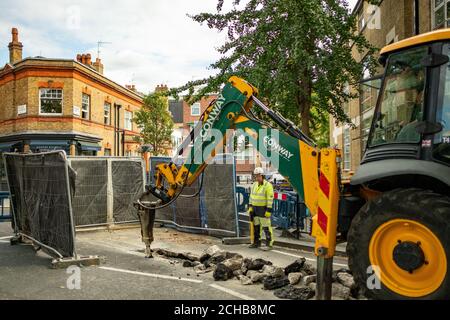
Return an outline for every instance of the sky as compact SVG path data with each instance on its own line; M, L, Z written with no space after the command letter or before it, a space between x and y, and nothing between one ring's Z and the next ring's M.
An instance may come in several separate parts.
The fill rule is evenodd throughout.
M191 80L200 79L215 73L208 66L220 58L215 49L226 40L226 35L210 29L205 25L200 25L186 15L204 12L215 12L217 0L94 0L61 0L57 1L41 0L37 1L27 0L0 0L0 67L10 60L7 46L11 39L11 27L19 28L19 39L24 45L23 57L43 56L50 58L59 58L74 59L78 53L91 53L94 61L97 56L97 41L107 42L100 47L100 57L105 67L105 76L122 85L135 84L138 90L144 93L152 92L157 84L165 84L171 87L180 86ZM349 0L352 7L358 0Z

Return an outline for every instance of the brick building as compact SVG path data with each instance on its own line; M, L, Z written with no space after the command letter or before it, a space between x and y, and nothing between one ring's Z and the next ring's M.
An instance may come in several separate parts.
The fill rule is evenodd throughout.
M365 1L359 0L353 10L354 14L358 14L358 32L363 33L370 43L380 49L385 46L412 36L416 35L416 12L418 12L418 33L423 33L446 26L450 15L447 17L447 6L450 11L450 2L442 0L384 0L377 6L370 5ZM365 149L368 136L381 82L380 76L384 70L380 67L376 74L370 74L366 70L362 76L362 81L358 87L348 88L350 90L359 92L359 98L352 100L343 107L357 128L353 129L348 125L336 124L334 119L330 119L330 137L331 145L337 145L343 152L343 169L344 175L349 175L357 169ZM364 61L365 55L354 49L354 57L359 61ZM418 8L414 7L417 2Z
M140 133L133 121L133 113L142 106L142 96L132 87L123 87L103 75L103 64L98 58L93 62L90 54L79 54L75 60L37 57L22 58L23 45L19 41L18 29L13 28L12 33L12 40L9 45L10 61L0 71L0 152L18 151L23 152L32 152L62 149L71 155L137 155L140 146L132 138Z

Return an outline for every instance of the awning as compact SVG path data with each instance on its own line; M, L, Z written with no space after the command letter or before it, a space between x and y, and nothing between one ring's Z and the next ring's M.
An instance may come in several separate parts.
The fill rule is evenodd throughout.
M101 146L97 143L95 143L79 141L78 144L80 146L81 150L86 151L99 151L101 150Z
M11 149L13 145L17 144L17 142L3 142L5 143L0 143L0 152L9 152Z

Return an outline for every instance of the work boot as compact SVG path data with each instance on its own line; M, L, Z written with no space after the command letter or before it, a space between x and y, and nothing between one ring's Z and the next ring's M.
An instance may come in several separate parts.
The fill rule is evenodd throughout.
M256 241L250 245L249 244L249 248L259 248L261 244L259 243L261 242L256 242Z

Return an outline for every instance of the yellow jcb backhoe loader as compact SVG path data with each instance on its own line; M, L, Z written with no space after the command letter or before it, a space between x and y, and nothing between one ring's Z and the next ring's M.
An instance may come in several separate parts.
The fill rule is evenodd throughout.
M340 162L341 155L339 150L332 148L319 149L294 124L266 106L257 98L258 90L241 78L231 77L217 100L206 110L198 124L180 150L181 155L191 146L183 165L179 166L174 162L156 165L156 184L148 187L148 191L160 199L160 205L166 205L176 199L184 187L193 183L205 169L208 161L225 143L227 130L240 130L249 136L252 143L265 158L276 159L272 163L297 191L313 215L313 235L316 239L315 252L318 258L318 298L330 298L332 262L337 238L347 242L349 265L355 280L366 296L377 299L450 299L450 278L449 274L450 240L450 30L446 29L414 37L388 46L381 51L380 63L386 68L365 152L360 166L348 184L341 184ZM258 119L252 111L255 106L261 108L279 128L275 129ZM373 281L374 274L380 281Z

